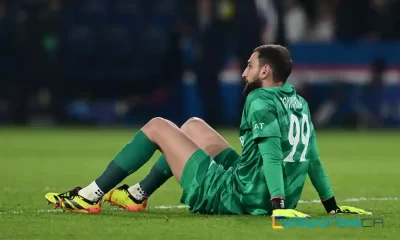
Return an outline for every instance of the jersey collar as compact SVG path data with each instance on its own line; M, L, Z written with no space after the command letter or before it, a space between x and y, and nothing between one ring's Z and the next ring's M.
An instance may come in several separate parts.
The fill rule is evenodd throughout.
M294 87L290 84L287 82L282 86L280 87L280 91L284 92L289 93L293 91L294 91Z

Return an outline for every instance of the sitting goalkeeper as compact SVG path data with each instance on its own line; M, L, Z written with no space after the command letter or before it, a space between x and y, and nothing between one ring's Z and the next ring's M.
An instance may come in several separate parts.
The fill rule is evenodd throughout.
M160 118L154 118L138 131L130 142L126 144L109 164L103 174L85 188L78 187L65 193L47 193L44 198L57 207L75 212L92 213L100 213L102 200L130 211L141 211L146 209L147 200L151 194L170 178L174 176L184 190L180 201L189 206L191 211L207 214L246 214L259 215L268 214L285 217L309 217L308 215L295 210L308 174L327 212L331 214L342 213L371 214L361 209L337 205L326 173L320 161L315 134L307 102L297 94L295 88L286 81L292 71L292 63L289 50L278 45L263 45L254 50L243 73L243 77L246 84L245 90L246 100L239 132L243 155L238 155L221 135L199 118L191 118L179 128L170 121ZM160 150L162 154L146 177L140 182L132 186L125 185L112 189L128 176L135 172L151 158L156 150Z

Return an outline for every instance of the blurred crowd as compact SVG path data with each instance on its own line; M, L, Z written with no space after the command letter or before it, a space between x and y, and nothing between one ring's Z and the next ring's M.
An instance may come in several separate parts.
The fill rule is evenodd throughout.
M220 124L221 120L217 86L219 73L227 66L234 65L243 69L253 48L261 44L274 43L289 45L304 41L319 42L363 40L367 41L400 40L400 23L399 19L400 1L392 0L118 0L0 0L0 91L0 99L5 99L13 122L25 122L32 106L46 103L61 120L65 102L72 99L124 98L134 112L163 109L168 100L177 90L185 69L190 69L196 73L203 102L207 109L207 119L212 124Z
M288 43L294 43L300 41L315 41L324 42L337 40L346 41L358 40L375 41L392 41L400 39L400 16L397 14L400 9L400 1L392 0L353 0L349 1L343 0L318 0L314 1L304 0L283 0L285 31Z

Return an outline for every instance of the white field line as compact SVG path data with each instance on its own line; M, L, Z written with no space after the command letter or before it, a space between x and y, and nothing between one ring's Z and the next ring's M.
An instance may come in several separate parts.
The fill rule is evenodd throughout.
M400 200L400 198L398 197L384 197L378 198L374 197L370 198L362 197L360 198L349 198L341 200L339 201L342 202L350 202L371 201L396 201ZM0 215L3 214L16 214L37 213L45 213L62 212L62 210L60 209L41 209L37 210L33 210L11 211L7 211L1 212L0 210ZM149 206L149 209L184 209L188 208L187 206L183 205L160 205L158 206ZM299 203L320 203L320 200L300 200ZM109 210L119 210L121 209L116 208L112 208Z
M359 197L361 198L348 198L340 200L337 201L342 202L352 202L369 201L395 201L400 200L400 198L398 197L379 197L381 198L375 197L368 198L364 197ZM322 201L318 200L299 200L299 203L319 203Z

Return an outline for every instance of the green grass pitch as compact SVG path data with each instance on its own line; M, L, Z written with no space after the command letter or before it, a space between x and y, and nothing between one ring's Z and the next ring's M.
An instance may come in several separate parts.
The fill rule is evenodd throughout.
M85 186L101 173L117 152L134 135L135 129L43 129L1 128L0 136L0 239L209 239L272 239L277 237L284 239L398 239L400 226L400 160L399 156L400 142L400 132L318 132L318 140L322 159L330 177L334 192L341 205L357 206L373 212L375 217L384 219L384 227L358 228L351 227L343 228L335 226L324 228L298 228L275 230L271 228L271 218L266 216L206 216L190 213L184 208L178 208L181 190L174 178L169 181L154 194L149 201L149 210L145 213L134 213L121 211L104 204L101 215L95 215L48 211L52 209L44 199L44 194L49 191L64 191L76 186ZM317 203L300 203L297 210L305 212L316 218L327 217L321 204ZM153 159L138 172L127 178L125 182L129 184L135 183L145 175L158 155L157 152ZM232 130L220 131L238 151L240 147L236 131ZM303 192L302 200L311 200L319 198L308 180ZM356 202L342 201L352 197Z

